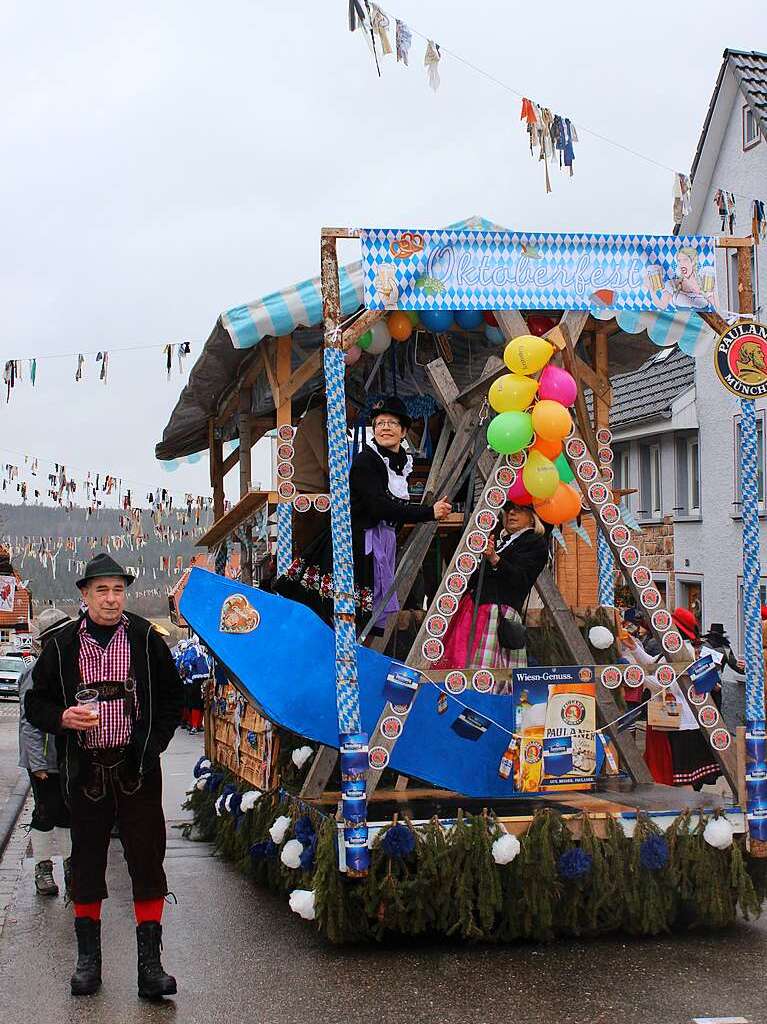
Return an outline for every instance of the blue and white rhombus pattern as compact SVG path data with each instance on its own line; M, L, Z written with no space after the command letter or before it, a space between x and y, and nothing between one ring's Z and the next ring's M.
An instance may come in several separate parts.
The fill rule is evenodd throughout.
M744 571L743 602L745 626L746 682L746 717L750 722L765 719L764 700L764 670L761 624L760 575L760 541L757 454L758 448L756 414L753 401L741 400L741 482L743 537L743 567Z
M582 310L605 304L616 310L712 309L707 298L715 287L715 239L707 236L571 234L524 233L502 231L367 228L361 232L365 306L371 309L449 310L559 309ZM698 295L689 286L691 269L702 288ZM678 285L684 276L686 284L680 292Z

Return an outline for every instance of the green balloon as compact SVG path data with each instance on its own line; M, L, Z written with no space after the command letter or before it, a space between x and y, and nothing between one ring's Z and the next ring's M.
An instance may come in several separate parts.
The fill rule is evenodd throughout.
M553 461L558 471L561 482L568 484L574 480L574 475L565 456L564 451Z
M518 411L510 411L497 414L490 423L487 430L487 440L490 447L500 454L514 454L526 448L530 443L533 437L532 419L530 413Z
M370 330L368 330L358 339L357 343L358 347L364 350L368 349L373 340L372 334Z
M419 322L419 315L417 311L405 311L408 318L413 326L417 326Z

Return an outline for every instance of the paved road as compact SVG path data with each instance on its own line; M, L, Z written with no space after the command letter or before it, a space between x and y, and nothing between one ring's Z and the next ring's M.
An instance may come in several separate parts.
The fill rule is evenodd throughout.
M742 924L726 934L646 941L563 943L548 947L467 948L458 944L412 944L405 948L336 949L325 944L309 926L290 913L283 900L257 889L232 869L210 857L205 845L186 842L170 827L167 875L180 903L166 912L164 960L179 979L179 996L162 1007L139 1003L135 994L135 955L129 886L118 845L112 849L110 875L111 896L104 913L105 988L93 999L73 1001L67 992L72 963L72 921L60 901L41 901L33 895L31 860L26 859L0 940L0 969L3 978L2 1017L4 1024L27 1024L31 1020L97 1024L179 1021L189 1024L252 1021L262 1024L355 1023L393 1024L683 1024L704 1016L744 1017L752 1024L767 1023L767 989L764 985L767 924ZM165 761L168 818L180 818L179 805L201 742L184 734L177 736ZM7 852L18 860L25 844L22 836Z

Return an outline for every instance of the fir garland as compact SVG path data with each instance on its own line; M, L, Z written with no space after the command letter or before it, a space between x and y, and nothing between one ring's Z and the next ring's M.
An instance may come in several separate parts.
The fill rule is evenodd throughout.
M621 931L639 935L653 935L687 926L728 927L740 915L758 916L767 881L767 866L746 856L737 842L723 851L704 842L705 818L692 827L689 812L680 815L664 833L645 815L638 816L632 838L627 837L618 819L608 815L600 821L599 835L587 813L567 821L551 807L537 812L521 840L520 852L510 863L499 865L493 859L492 844L503 832L491 814L459 815L451 825L434 819L416 828L410 821L395 821L376 835L371 851L371 867L366 879L350 880L338 869L339 829L334 821L286 792L263 794L245 814L239 807L245 788L231 773L212 770L203 789L192 788L185 806L194 814L193 824L184 828L185 836L212 842L216 851L257 882L285 895L297 888L314 890L317 928L333 943L359 942L399 935L458 936L468 941L549 941L558 936L597 936ZM284 839L297 838L305 848L300 867L293 869L282 864L268 831L281 814L292 819ZM216 799L230 794L229 810L216 815ZM588 865L588 871L561 871L562 864Z

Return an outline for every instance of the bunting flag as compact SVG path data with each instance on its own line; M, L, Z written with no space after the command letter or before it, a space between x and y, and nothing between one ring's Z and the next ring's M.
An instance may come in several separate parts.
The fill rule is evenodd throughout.
M682 223L683 217L689 214L691 210L691 180L689 176L678 172L674 175L673 196L673 221L676 226Z
M82 379L83 375L83 368L85 360L83 354L78 353L77 360L77 366L75 376L75 381L78 382Z
M767 221L765 211L765 204L763 200L754 199L752 205L752 235L756 244L764 242L767 237Z
M435 93L438 89L441 81L438 66L441 59L440 46L431 40L428 40L424 58L424 65L427 70L429 85Z
M718 188L714 196L713 201L717 208L718 213L721 218L721 231L729 230L729 234L734 234L736 221L736 199L733 193Z
M544 176L546 192L552 192L549 170L549 163L558 158L560 168L565 168L572 177L575 156L574 145L578 140L577 133L574 125L569 118L559 115L527 98L522 98L520 120L524 121L528 135L531 155L536 156L544 165Z
M403 63L407 68L409 65L409 53L412 42L412 35L410 29L403 21L396 19L395 26L395 35L396 55L397 63Z

